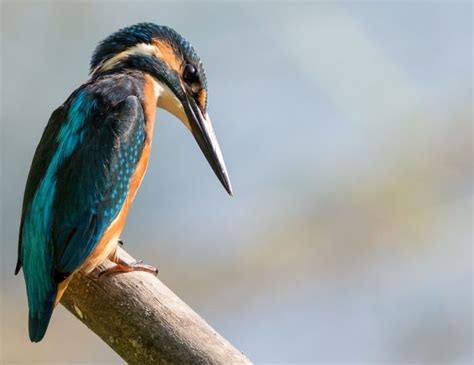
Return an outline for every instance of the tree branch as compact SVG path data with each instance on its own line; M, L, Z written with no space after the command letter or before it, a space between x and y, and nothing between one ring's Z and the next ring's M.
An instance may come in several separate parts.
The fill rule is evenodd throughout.
M71 282L61 302L64 306L102 339L128 363L133 364L251 364L248 358L234 347L211 327L196 313L157 278L151 274L142 272L135 272L99 277L97 273L113 264L107 261L88 276L78 272ZM125 251L119 248L118 255L126 261L134 261Z

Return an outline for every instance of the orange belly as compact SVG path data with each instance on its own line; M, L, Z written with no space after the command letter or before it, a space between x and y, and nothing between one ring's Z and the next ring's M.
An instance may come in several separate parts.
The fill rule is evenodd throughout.
M65 280L59 284L58 291L56 298L56 304L58 304L75 272L81 270L88 274L93 270L107 258L114 258L120 235L123 231L128 213L146 172L150 156L156 107L156 97L151 76L145 76L144 91L146 102L143 104L146 123L145 130L145 142L140 159L130 180L128 193L126 198L119 213L115 219L106 230L93 252L89 256L81 267L73 273Z

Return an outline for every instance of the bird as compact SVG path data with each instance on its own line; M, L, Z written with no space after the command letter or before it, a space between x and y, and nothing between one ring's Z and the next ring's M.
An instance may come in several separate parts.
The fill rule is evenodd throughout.
M91 58L89 79L75 90L51 115L34 154L24 192L18 244L18 258L15 275L23 268L29 310L28 321L29 338L33 342L40 342L46 333L54 308L59 302L71 279L80 270L88 274L107 258L116 265L100 274L136 271L158 272L154 267L137 262L125 262L117 257L116 251L129 210L146 172L150 156L156 109L164 109L180 120L191 133L208 162L228 194L232 196L232 188L223 157L208 114L208 89L205 71L201 60L190 43L171 27L151 23L139 23L118 30L99 42Z

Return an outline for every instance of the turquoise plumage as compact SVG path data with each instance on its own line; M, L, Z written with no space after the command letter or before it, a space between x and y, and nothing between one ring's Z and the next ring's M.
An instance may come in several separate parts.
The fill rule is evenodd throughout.
M46 128L32 166L26 189L20 237L19 265L23 264L24 274L27 288L29 309L29 332L32 341L39 341L45 332L53 309L59 282L79 267L94 249L105 230L116 217L128 193L128 184L144 143L144 118L140 101L141 93L140 80L125 75L106 77L92 84L86 84L73 94L64 105L53 114ZM46 165L38 154L44 148L54 149ZM43 145L53 140L53 145ZM38 183L37 176L42 176Z

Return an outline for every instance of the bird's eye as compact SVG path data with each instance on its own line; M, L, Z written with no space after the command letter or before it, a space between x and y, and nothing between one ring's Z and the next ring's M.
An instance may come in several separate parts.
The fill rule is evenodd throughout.
M195 67L191 64L186 64L184 69L183 76L184 81L190 86L191 86L196 83L200 83L199 82L197 71Z

